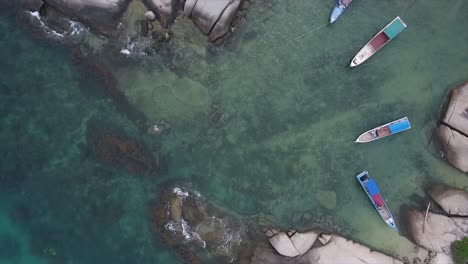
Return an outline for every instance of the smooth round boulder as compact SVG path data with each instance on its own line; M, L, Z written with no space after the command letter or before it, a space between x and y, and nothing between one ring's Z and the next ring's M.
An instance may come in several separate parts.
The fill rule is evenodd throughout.
M425 212L417 210L410 210L407 215L409 224L408 229L410 235L417 244L429 250L450 255L451 251L450 247L452 242L459 240L467 236L468 236L468 218L456 217L449 217L429 212L427 216L427 221L424 225L424 221ZM423 232L423 225L425 230Z
M458 189L441 186L435 186L429 193L432 198L437 204L441 206L444 211L451 215L468 216L468 192Z
M445 156L450 164L464 172L468 172L468 82L465 82L455 88L450 92L446 103L442 112L440 121L441 123L437 130L437 134L444 151Z
M148 11L146 12L145 13L145 18L151 21L154 21L156 18L156 16L154 12L152 11Z
M201 0L195 1L187 0L184 7L184 13L189 16L201 31L209 37L209 41L214 41L220 38L228 32L229 26L240 6L242 0L217 0L219 1Z

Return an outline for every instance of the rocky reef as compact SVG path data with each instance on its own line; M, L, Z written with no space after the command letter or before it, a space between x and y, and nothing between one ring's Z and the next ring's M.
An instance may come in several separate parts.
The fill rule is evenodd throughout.
M242 244L246 238L246 233L244 227L239 220L232 216L224 215L220 215L220 210L208 205L200 194L189 189L189 188L176 185L163 190L159 195L159 201L150 203L149 208L151 219L151 227L156 236L169 246L173 248L186 263L227 263L235 261L237 257Z
M448 264L452 263L450 252L450 243L466 235L466 224L453 218L448 221L438 221L446 216L438 216L434 212L429 215L425 233L420 231L424 215L424 211L421 220L420 213L416 210L409 213L410 233L419 246L406 242L414 248L410 255L404 256L395 254L389 255L378 252L366 246L336 234L321 230L315 229L302 232L295 230L282 231L277 228L264 225L275 226L271 221L264 222L255 217L249 217L243 218L229 214L215 205L206 201L199 193L188 187L181 185L170 185L162 190L158 196L160 200L151 202L149 206L151 228L156 237L175 250L185 263L204 263L279 264L297 263L308 264L327 264L342 263L363 264L367 263L382 264L406 264L413 263ZM442 193L440 185L432 190L433 199L442 205L450 202L450 211L465 213L466 195L463 191L446 187ZM457 227L453 227L458 223L462 224Z
M439 122L440 123L437 129L437 135L442 146L444 155L451 165L464 172L468 172L468 91L468 82L464 82L452 90L450 92L447 98L446 103L441 115Z
M234 30L247 5L244 0L222 0L218 1L198 0L189 0L185 1L173 0L143 0L142 3L146 6L147 10L141 13L139 21L132 21L139 23L144 36L148 36L148 31L153 29L154 25L151 21L157 20L159 23L158 27L165 28L169 28L180 14L192 20L197 27L207 36L209 41L219 43L223 43L223 37ZM21 0L21 8L30 12L37 12L46 25L59 31L66 31L70 25L70 20L80 22L97 34L109 37L118 37L122 32L122 23L126 12L129 12L128 8L132 2L142 1L140 0L71 0L67 1L63 0Z
M114 125L103 121L93 120L88 123L86 137L87 149L92 157L99 162L108 166L114 167L119 169L123 168L130 174L146 176L158 174L159 168L159 162L157 158L153 157L152 153L145 149L143 145L132 139Z

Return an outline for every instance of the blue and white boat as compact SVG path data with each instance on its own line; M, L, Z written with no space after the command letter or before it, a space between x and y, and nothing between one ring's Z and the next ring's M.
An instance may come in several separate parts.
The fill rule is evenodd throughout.
M411 126L408 117L403 117L403 118L396 120L365 132L360 135L355 142L358 143L366 143L370 142L398 133L402 132L411 128Z
M349 6L352 1L353 0L338 0L332 11L330 15L330 23L334 23L344 12L348 6Z
M367 170L362 172L356 176L356 177L370 200L382 219L392 228L398 232L399 232L392 214L387 206L380 193L380 191L375 181L370 176Z

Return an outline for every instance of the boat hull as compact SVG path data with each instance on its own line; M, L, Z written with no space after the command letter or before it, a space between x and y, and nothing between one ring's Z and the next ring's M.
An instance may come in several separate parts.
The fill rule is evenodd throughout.
M346 1L338 0L338 1L335 5L330 15L330 24L335 22L335 21L339 19L340 15L341 16L352 1Z
M372 38L355 56L350 63L350 67L354 67L361 64L375 54L379 50L388 43L407 27L404 21L398 16L393 20Z
M358 181L370 200L376 210L383 221L389 226L393 229L399 232L395 222L394 218L385 202L382 197L375 181L372 179L367 171L363 171L363 172L357 175L356 177Z
M399 119L367 131L363 133L356 139L355 143L366 143L370 142L402 132L411 129L411 125L407 116Z

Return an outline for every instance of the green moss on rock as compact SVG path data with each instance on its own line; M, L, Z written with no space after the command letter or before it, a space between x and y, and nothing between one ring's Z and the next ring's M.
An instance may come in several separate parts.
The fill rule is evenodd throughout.
M453 257L456 264L467 264L468 262L468 237L463 238L465 239L454 241L451 246L452 252Z

